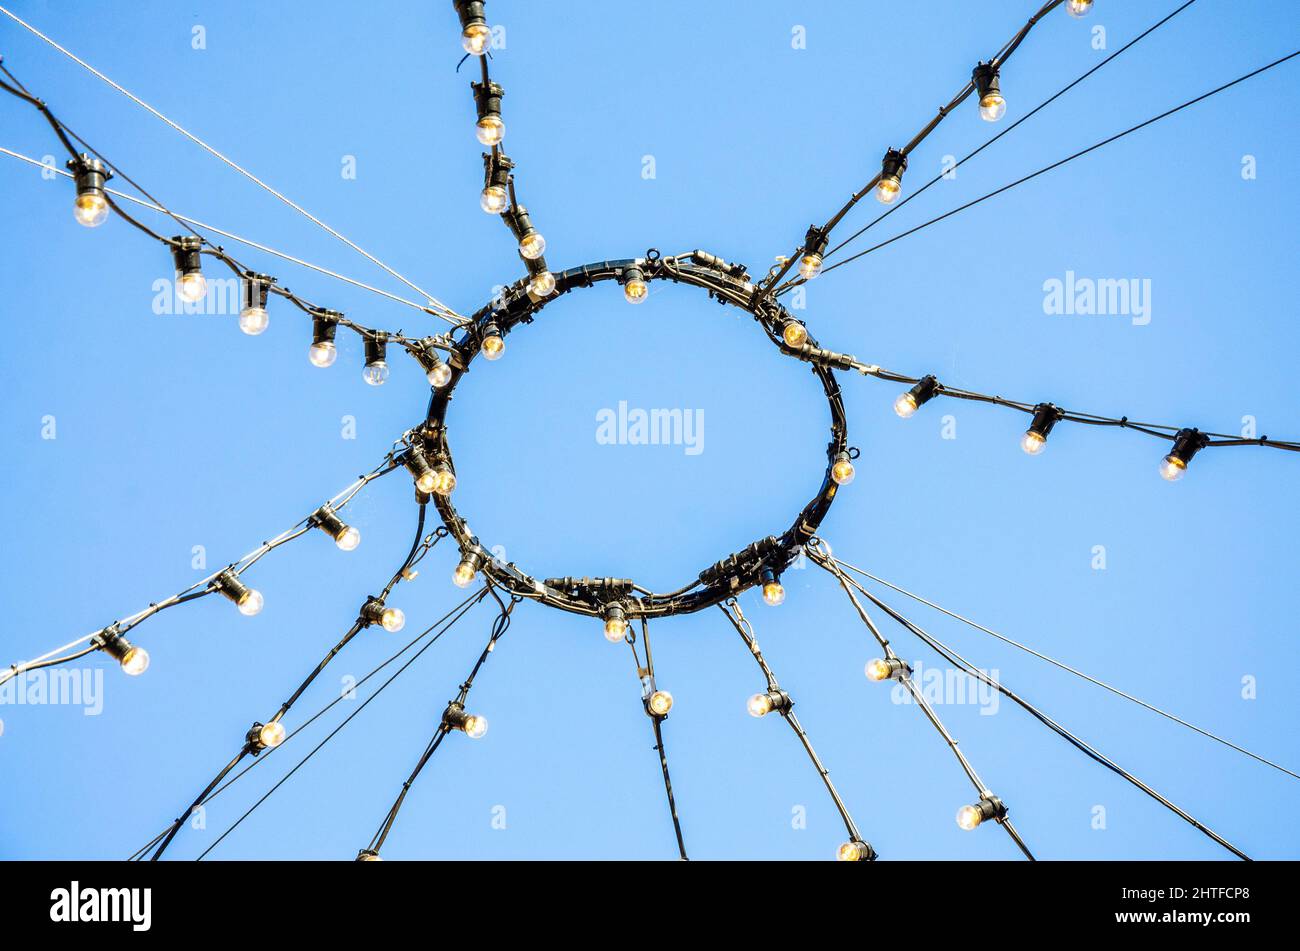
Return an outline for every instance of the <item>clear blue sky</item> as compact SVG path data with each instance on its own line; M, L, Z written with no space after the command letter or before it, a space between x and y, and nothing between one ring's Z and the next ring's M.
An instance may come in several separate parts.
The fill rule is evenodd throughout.
M116 219L94 232L73 223L69 185L0 156L5 215L0 270L10 334L1 352L7 512L0 573L9 619L0 638L4 662L36 655L192 583L191 547L205 545L213 568L288 526L370 467L426 407L424 376L399 354L382 390L363 385L359 341L346 333L332 370L308 364L306 319L278 301L264 336L244 337L231 317L155 316L151 282L171 274L167 253ZM1296 156L1295 62L817 281L802 314L826 345L905 373L1084 411L1235 432L1249 414L1269 436L1300 437L1300 400L1294 387ZM1293 662L1297 457L1253 448L1207 451L1176 486L1157 478L1161 444L1136 434L1063 425L1039 459L1020 452L1021 415L977 405L934 403L905 423L891 413L894 385L843 378L859 472L822 527L841 556L1295 768L1300 668ZM540 4L493 0L488 14L509 36L495 63L521 195L548 240L551 266L701 247L762 271L872 174L886 146L901 146L1030 13L1031 2L693 4ZM449 418L459 472L457 502L482 538L537 575L628 575L657 590L676 588L713 560L789 523L821 479L828 413L814 379L762 341L752 323L684 288L660 289L635 311L608 285L563 299L463 383ZM522 272L506 230L479 210L480 152L451 3L10 3L18 13L466 314ZM267 607L250 620L216 597L163 614L135 632L154 658L146 676L128 679L104 661L104 709L0 705L0 858L125 857L173 817L236 750L249 723L272 713L403 557L415 525L409 480L400 473L377 483L348 510L364 541L348 555L317 534L269 556L248 575ZM492 727L480 744L453 735L413 790L384 854L390 858L674 858L676 848L628 650L607 645L597 623L525 604L471 696ZM923 716L862 676L876 650L829 577L814 569L789 573L784 607L743 599L765 651L864 833L886 858L1015 858L1013 845L994 828L962 833L952 817L973 792ZM796 740L781 723L744 714L760 673L717 610L654 625L659 682L677 698L665 730L685 837L693 858L830 859L844 832ZM1300 47L1293 3L1202 1L872 232L886 237ZM1258 858L1300 855L1300 784L897 597L887 599ZM444 638L217 850L213 857L349 859L369 839L488 634L484 608ZM28 34L0 23L5 62L71 126L176 210L394 290L400 285ZM1228 854L1004 702L993 715L952 703L938 710L1043 858L1220 858ZM1096 62L1090 30L1103 25L1112 51L1177 4L1099 2L1090 20L1048 16L1003 72L1009 122ZM289 717L292 727L453 604L453 551L440 548L396 594L408 631L359 636ZM1044 314L1043 283L1066 275L1151 280L1151 321ZM703 411L705 450L597 444L596 413L619 404ZM433 319L303 270L242 250L295 290L372 325L424 332ZM346 702L211 806L207 832L185 829L171 854L192 858L349 709ZM914 153L911 189L993 133L968 103ZM34 110L5 97L0 145L40 158L60 149ZM898 652L927 666L935 659L899 630ZM846 235L878 210L869 201L845 223ZM795 25L807 27L807 50L790 48Z

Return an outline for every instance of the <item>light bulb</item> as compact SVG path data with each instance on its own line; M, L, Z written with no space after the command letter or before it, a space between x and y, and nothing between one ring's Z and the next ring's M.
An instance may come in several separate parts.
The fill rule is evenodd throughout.
M782 336L787 346L793 349L798 349L807 341L808 335L806 327L797 321L791 320L785 326L782 332Z
M462 46L467 53L474 56L482 56L490 46L491 40L491 28L485 23L472 23L464 29L462 36Z
M394 607L386 607L383 611L381 618L381 624L384 629L392 634L401 631L405 625L405 616L403 611Z
M980 825L984 818L981 810L978 806L966 805L957 810L956 821L959 827L964 830L969 831L973 830Z
M848 485L854 480L856 472L853 463L847 458L841 458L836 460L832 467L831 475L834 482L838 485Z
M309 349L309 360L315 367L324 368L332 366L337 357L336 345L330 341L313 343Z
M438 478L436 473L431 470L420 473L416 480L416 487L423 493L428 495L433 493L438 483Z
M478 739L483 737L486 733L488 729L488 722L486 718L480 715L474 714L470 714L464 719L463 729L464 733L471 739Z
M762 717L771 712L774 708L770 695L766 693L760 693L752 696L747 702L747 709L750 715L757 718Z
M894 401L894 410L898 416L905 419L913 416L918 408L918 404L914 396L910 393L903 393Z
M483 211L490 214L501 214L507 209L509 202L508 193L506 187L502 185L490 185L482 191L480 202Z
M477 571L472 564L468 562L461 562L454 571L453 576L453 581L456 586L460 588L466 588L473 580Z
M138 676L148 669L150 662L150 656L144 648L137 646L131 646L120 659L121 670L129 676Z
M665 716L671 709L673 705L673 698L670 692L664 691L655 691L649 699L648 705L651 712L657 716Z
M276 748L284 741L286 733L284 726L278 721L274 721L261 727L258 736L258 741L263 748Z
M505 353L505 343L503 338L498 334L492 334L485 337L482 344L482 353L486 360L493 361L498 359Z
M1082 18L1088 15L1091 11L1093 7L1093 0L1066 0L1066 9L1070 16L1077 18Z
M383 860L381 856L376 852L369 850L361 850L358 855L356 861L369 862L382 862Z
M544 253L546 248L546 241L540 232L532 231L524 236L519 243L520 254L527 260L534 260L541 257Z
M547 297L555 291L556 283L554 275L548 270L542 270L532 276L529 285L530 292L536 297Z
M385 361L379 361L379 362L368 364L363 368L363 378L366 383L372 386L379 386L384 384L387 380L389 376L389 368Z
M88 192L77 196L74 203L74 217L79 224L91 228L100 226L107 220L110 209L106 198L103 194L96 192Z
M890 678L893 672L893 667L884 659L876 658L867 663L865 669L865 674L868 679L874 682L880 682Z
M479 119L476 125L476 137L482 145L490 147L498 145L503 141L505 133L505 124L499 115L489 115Z
M1182 479L1187 469L1187 462L1171 454L1165 456L1160 465L1159 472L1162 478L1171 483Z
M260 613L264 605L264 599L262 594L258 591L253 589L249 589L242 595L237 603L238 610L245 616L254 616Z
M996 122L1004 116L1006 111L1006 101L1000 93L990 92L980 99L980 115L985 121Z
M445 363L440 363L428 371L426 377L431 386L438 388L445 386L451 380L452 374L451 368Z
M841 844L837 851L837 860L847 862L869 861L874 857L874 853L867 843L859 841L851 841Z
M434 470L434 479L431 490L432 492L444 497L450 495L454 489L457 481L455 474L449 469L444 466Z
M637 304L644 302L648 296L648 285L644 279L634 278L627 281L624 285L624 296L628 303Z
M628 629L628 623L624 617L611 617L605 621L604 628L604 635L607 640L612 643L619 643L625 639Z
M785 588L777 581L769 581L763 585L762 593L764 601L771 606L778 606L784 602L785 598Z
M1032 430L1028 430L1023 436L1020 444L1024 452L1030 455L1036 455L1040 454L1044 451L1047 439L1042 435Z
M203 273L196 271L179 274L177 278L177 296L183 301L191 303L201 300L207 292L207 283Z
M263 308L255 307L242 310L239 317L239 328L247 335L255 336L264 332L269 324L269 313Z
M876 185L875 195L878 201L884 204L891 204L896 200L901 191L901 182L892 178L882 178Z
M823 258L821 254L817 253L803 255L799 265L799 274L806 280L811 280L817 277L821 272L823 265Z
M356 527L348 526L345 531L336 538L336 544L338 548L344 551L354 551L359 545L361 540L361 536L359 531Z

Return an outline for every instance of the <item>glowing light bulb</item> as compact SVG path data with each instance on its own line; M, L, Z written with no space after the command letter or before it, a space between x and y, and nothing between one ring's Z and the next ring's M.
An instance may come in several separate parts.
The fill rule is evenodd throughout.
M785 326L782 332L782 336L787 346L793 349L797 349L803 346L807 342L808 336L807 330L805 326L797 321L791 320Z
M918 404L914 396L910 393L903 393L894 401L894 410L899 417L906 419L914 415L918 408Z
M1070 16L1076 18L1082 18L1087 16L1091 11L1094 5L1093 0L1066 0L1066 9Z
M770 695L763 692L752 696L747 702L747 710L751 716L758 718L762 717L771 712L774 708Z
M488 722L487 718L476 714L470 714L464 719L463 729L464 733L471 739L478 739L483 737L486 733L488 729Z
M150 656L144 648L137 646L131 646L120 659L120 666L124 673L131 676L138 676L148 669L150 662Z
M253 589L249 589L242 595L237 603L238 610L245 616L254 616L260 613L264 606L264 599L262 594L258 591Z
M482 345L482 353L486 360L493 361L498 359L505 353L505 343L503 338L497 333L492 333L484 338Z
M315 367L326 368L334 364L337 358L337 352L336 345L330 341L314 342L309 349L309 360Z
M258 734L258 741L263 748L271 749L280 746L286 737L286 730L278 720L262 726Z
M416 487L423 493L428 495L433 493L438 483L438 479L436 473L431 470L420 473L416 480Z
M361 534L357 528L349 526L336 538L336 544L338 548L344 551L353 551L359 546L361 539Z
M764 601L771 606L778 606L784 602L786 596L784 587L777 581L769 581L763 585L762 593Z
M657 716L666 716L673 706L673 698L670 692L664 691L655 691L649 699L648 704L650 711Z
M386 607L383 611L381 618L381 625L387 632L394 633L401 631L405 625L405 616L403 611L394 607Z
M833 465L831 472L832 480L838 485L848 485L854 480L856 473L855 467L848 457L837 459Z
M1028 430L1023 436L1020 443L1022 450L1029 455L1036 455L1040 454L1044 451L1047 441L1044 436L1032 430Z
M430 491L444 497L450 495L454 489L457 482L455 474L448 468L444 466L435 470L433 483Z
M868 843L857 841L851 841L841 844L837 851L837 861L849 862L869 861L874 855Z
M1173 454L1165 456L1159 467L1159 475L1167 481L1172 482L1181 480L1187 471L1187 463Z
M491 40L491 28L485 23L472 23L466 26L462 34L462 46L467 53L474 56L482 56L490 46Z
M644 279L634 278L626 281L623 288L625 298L628 303L635 304L643 303L648 298L648 284Z
M103 194L96 192L88 192L77 196L74 203L74 216L77 222L83 226L92 228L100 226L107 220L110 209L106 198Z
M980 99L980 114L982 119L989 122L996 122L1004 116L1006 111L1006 102L1003 96L997 92L990 92Z
M970 805L965 805L958 810L956 816L957 825L962 829L968 831L973 830L980 825L984 817L982 811L978 806Z
M509 205L507 188L502 185L491 185L482 190L480 202L483 211L490 214L503 214Z
M490 147L498 145L503 141L505 133L505 125L500 115L487 115L476 122L476 137L482 145Z
M867 663L865 669L865 674L868 679L874 682L880 682L890 678L893 672L893 667L884 659L876 658Z
M547 297L555 291L556 283L554 275L548 270L543 270L532 276L529 285L530 292L536 297Z
M893 178L883 178L876 184L875 195L878 201L884 204L892 204L897 198L901 191L901 182Z
M468 587L475 577L476 570L470 562L464 561L458 565L453 574L453 581L456 586L460 588L464 588Z
M625 618L619 617L606 619L604 626L604 634L606 639L612 643L618 643L625 639L628 629L628 623Z
M452 369L445 363L441 362L427 372L426 377L431 386L438 388L445 386L452 379Z
M178 274L176 292L178 297L183 301L190 303L199 302L207 293L207 283L203 273L196 271Z
M269 324L269 313L263 308L255 307L242 310L239 317L239 326L242 332L248 335L255 336L264 332Z
M523 236L519 243L520 254L527 260L534 260L541 257L544 253L546 248L546 241L540 232L533 231Z
M817 277L821 272L823 265L823 256L818 253L811 253L803 256L799 265L799 274L806 280L811 280Z

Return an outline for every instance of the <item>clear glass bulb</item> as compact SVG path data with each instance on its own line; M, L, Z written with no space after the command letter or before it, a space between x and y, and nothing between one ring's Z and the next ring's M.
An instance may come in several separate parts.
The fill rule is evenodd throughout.
M504 123L500 116L488 115L478 121L476 125L476 137L481 144L488 147L499 145L503 141L505 133Z
M556 281L554 275L549 271L542 271L532 277L529 284L529 289L532 294L538 297L547 297L555 291L556 285Z
M263 307L245 308L241 313L239 319L239 326L242 332L248 335L255 336L264 332L269 324L269 315Z
M1159 470L1161 477L1167 481L1172 482L1180 480L1185 474L1187 467L1186 462L1171 454L1164 457L1160 465Z
M493 335L485 338L482 345L482 352L484 357L490 361L494 361L500 358L505 352L505 343L502 337L498 335Z
M1091 11L1093 7L1093 0L1066 0L1066 8L1069 15L1075 18L1082 18L1088 15Z
M284 741L286 734L284 726L278 721L274 721L263 726L258 733L259 744L264 748L276 748Z
M107 220L110 210L106 197L102 194L94 192L90 192L76 196L74 204L74 215L77 222L86 227L97 227L101 225Z
M336 539L336 544L338 548L344 551L353 551L359 546L361 539L361 535L358 529L349 525Z
M519 242L519 250L524 259L533 260L539 258L544 254L546 247L546 241L540 232L532 231L524 236Z
M747 702L747 710L751 716L758 718L766 715L774 708L771 699L767 693L760 693L752 696Z
M628 622L623 618L610 618L605 621L604 628L604 635L606 639L612 643L618 643L624 640L628 629Z
M486 23L476 23L468 25L464 30L462 36L462 45L465 51L471 55L482 56L490 46L491 40L491 29Z
M848 485L854 480L856 472L854 465L849 460L837 460L832 467L832 480L838 485Z
M967 805L960 808L956 815L956 822L961 829L968 831L975 829L983 820L982 813L978 806Z
M880 682L889 678L892 672L890 664L883 659L877 658L867 662L865 669L865 674L868 679L874 682Z
M485 188L482 193L480 203L484 212L491 214L501 214L507 209L509 202L506 186L492 185Z
M451 380L452 374L451 368L445 363L440 363L426 374L427 379L431 386L438 388L445 386Z
M488 729L488 722L486 718L480 715L475 714L471 714L466 717L464 724L463 731L470 739L478 739L483 737L486 733Z
M239 601L237 607L241 614L251 617L260 613L264 606L264 599L262 594L256 590L250 588L242 597Z
M1032 430L1028 430L1021 439L1021 447L1024 452L1030 455L1036 455L1040 454L1044 451L1046 444L1046 438L1042 435Z
M435 477L432 488L433 492L444 497L450 495L454 489L457 481L455 474L449 469L444 467L435 470Z
M177 295L183 301L191 303L201 300L207 292L207 286L206 279L200 271L194 271L177 275Z
M401 609L393 607L386 607L381 616L381 625L387 632L394 633L401 631L405 625L405 617L404 613Z
M389 376L389 368L385 361L379 361L365 365L363 369L363 378L368 385L375 386L379 386L384 384Z
M802 324L796 321L790 321L785 327L782 334L785 343L792 349L798 349L807 341L808 335L806 327Z
M1006 111L1006 101L1000 93L990 92L980 100L980 115L985 121L996 122L1004 116Z
M810 280L816 278L821 272L823 265L823 258L821 254L815 253L804 255L799 265L799 273L806 280Z
M644 302L648 296L648 285L644 280L638 279L633 279L627 281L624 285L624 294L625 298L629 303L636 304Z
M325 368L333 365L337 357L337 349L333 342L326 341L313 343L309 349L309 361L318 368Z
M785 589L779 582L771 581L763 585L762 593L764 601L771 606L778 606L784 602L785 598Z
M462 562L456 568L453 575L453 581L456 586L460 588L464 588L468 587L475 577L476 572L472 565L468 562Z
M367 850L362 852L358 857L358 861L369 862L381 862L384 860L378 854Z
M131 676L138 676L148 669L150 661L150 656L144 648L137 646L132 646L125 653L120 662L123 672Z
M899 417L906 419L912 417L918 409L918 405L914 396L909 392L900 395L894 402L894 410Z
M837 853L837 860L845 862L854 862L861 861L864 857L864 852L859 842L846 842L839 846Z
M875 193L877 200L884 204L891 204L896 200L901 191L901 182L893 178L883 178L877 183Z
M427 495L433 494L438 482L437 474L432 470L426 470L419 475L416 479L416 487L423 493Z
M673 698L670 692L664 691L655 691L649 699L649 707L652 713L659 716L664 716L670 711L673 705Z

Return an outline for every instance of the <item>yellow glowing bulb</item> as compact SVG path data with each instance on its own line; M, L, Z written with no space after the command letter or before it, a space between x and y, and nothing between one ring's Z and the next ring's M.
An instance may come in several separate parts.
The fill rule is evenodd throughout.
M1081 18L1087 16L1091 11L1093 7L1093 0L1066 0L1066 8L1068 13L1075 18Z
M877 183L875 194L878 201L884 204L889 204L893 203L901 192L901 183L898 179L892 178L883 178Z
M264 332L269 325L269 314L264 308L256 307L243 309L239 316L239 326L242 332L248 335L255 336Z
M823 256L818 253L812 253L803 256L799 266L799 273L806 280L810 280L816 278L821 272L823 265Z
M757 718L762 717L771 712L774 707L770 696L765 693L760 693L752 696L747 703L747 709L750 715Z
M417 489L426 495L433 494L438 482L437 474L432 470L427 470L420 473L415 482Z
M475 56L482 56L490 46L491 40L491 29L486 23L473 23L465 28L462 35L462 45L466 52Z
M485 188L481 194L480 205L485 212L491 214L501 214L507 209L509 202L508 193L506 187L501 185L492 185Z
M519 242L519 250L524 259L533 260L539 258L544 254L546 247L546 240L539 232L533 231L524 236Z
M347 526L339 535L336 539L336 544L339 549L343 551L353 551L360 545L361 537L359 530L351 526Z
M432 492L442 496L450 495L456 485L456 476L452 473L450 469L444 467L435 471Z
M899 417L906 419L914 415L918 408L917 402L914 396L910 392L901 394L894 402L894 410Z
M783 603L785 599L785 589L778 581L769 581L763 585L762 593L764 601L771 606L777 606Z
M505 343L502 337L498 335L492 335L484 338L482 345L482 352L484 357L490 361L494 361L500 358L505 352Z
M452 372L450 366L445 363L440 363L426 374L428 381L433 387L440 388L446 385L451 380Z
M264 605L264 599L261 593L256 590L251 589L244 593L238 602L237 606L240 613L246 616L254 616L260 613Z
M1000 93L990 92L980 100L980 115L985 121L996 122L1004 116L1006 111L1006 101Z
M469 737L473 739L478 739L483 737L486 733L488 729L488 722L486 718L480 715L472 714L466 717L463 727L463 732Z
M534 296L541 297L547 297L555 291L556 285L556 281L554 275L549 271L541 271L532 277L529 284L529 290Z
M462 588L468 587L475 577L476 571L470 562L462 562L456 568L453 575L453 581L456 586Z
M644 302L648 296L648 285L643 279L630 279L624 285L624 294L625 298L629 303L636 304Z
M268 749L278 747L284 741L286 734L284 726L277 720L261 727L258 736L258 740L261 746Z
M150 661L150 656L144 648L132 645L126 652L120 660L121 669L129 676L138 676L148 669Z
M397 608L391 607L386 607L381 616L381 625L387 632L394 633L401 631L405 625L405 616L403 611Z
M1183 460L1171 454L1164 458L1159 468L1159 472L1162 478L1167 481L1174 482L1180 480L1186 472L1187 467L1187 463Z
M490 147L500 144L504 140L505 130L504 122L499 115L488 115L478 121L476 125L476 137L482 145Z
M838 485L845 485L849 484L854 480L856 472L855 468L851 461L842 459L835 462L832 468L832 480Z
M1025 433L1021 440L1021 447L1025 453L1032 455L1037 455L1042 453L1046 445L1046 438L1042 435L1032 430Z
M807 340L808 336L806 327L802 324L796 321L790 321L785 327L782 333L783 340L785 341L786 345L793 349L799 349Z
M867 663L865 670L866 678L874 682L880 682L890 678L892 674L892 667L886 660L877 658L872 660Z
M655 691L649 699L649 707L652 713L658 716L665 716L671 709L673 705L673 698L670 692L664 691Z
M195 271L179 275L177 286L177 295L183 301L191 303L199 301L205 296L207 289L206 279L201 272Z
M852 841L841 844L837 852L837 861L854 862L866 860L867 855L867 851L864 843Z
M610 618L605 621L604 628L604 634L606 639L612 643L617 643L623 641L626 636L628 628L628 622L623 618Z
M956 815L956 822L961 829L968 831L975 829L983 820L983 816L982 812L978 806L967 805L960 808Z
M318 368L325 368L331 366L337 358L337 350L334 342L324 341L312 344L309 350L309 361Z
M105 196L97 192L87 192L76 197L74 205L74 216L77 222L86 227L99 227L107 218L110 210Z

